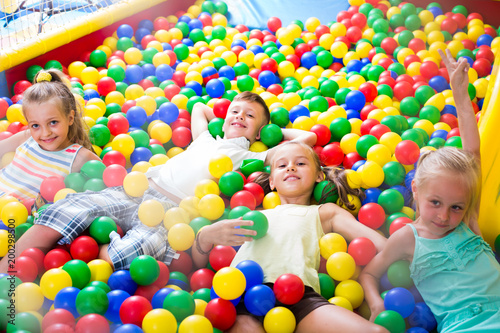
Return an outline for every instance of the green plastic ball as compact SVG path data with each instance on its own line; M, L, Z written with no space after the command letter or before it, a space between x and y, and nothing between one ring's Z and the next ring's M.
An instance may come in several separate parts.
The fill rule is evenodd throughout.
M109 303L106 292L102 289L94 286L90 286L82 289L77 295L75 304L78 312L81 316L92 313L103 315L106 313Z
M416 98L414 97L406 97L401 100L400 107L402 115L411 116L416 116L420 110L420 104Z
M104 67L106 66L107 56L105 52L101 50L95 50L91 52L90 57L90 62L93 67Z
M218 136L222 138L224 137L224 133L222 128L224 123L224 119L220 118L215 118L211 120L208 125L208 129L211 135L215 138Z
M259 239L265 236L267 233L269 226L267 218L262 212L258 211L252 211L243 215L242 219L245 220L250 220L254 222L255 223L251 226L243 226L240 228L251 229L249 230L254 230L258 233L254 236L251 236L255 239Z
M254 80L251 76L247 75L241 75L237 80L237 85L238 89L242 92L246 91L250 91L253 90L255 84Z
M385 176L384 179L384 183L390 187L401 184L403 183L405 179L406 173L405 169L401 163L394 161L392 161L387 163L382 167Z
M230 171L225 173L220 177L219 182L219 188L222 193L227 196L231 196L237 192L243 189L244 181L242 177L238 172L234 171Z
M280 127L285 127L288 125L289 121L289 111L282 107L277 107L272 110L270 114L270 119L272 124L275 124Z
M438 108L432 105L428 105L421 108L419 115L419 119L426 119L430 121L434 124L435 124L440 121L440 116L441 116L440 112Z
M386 189L379 195L377 203L383 207L385 212L389 215L393 213L401 211L404 205L404 198L402 194L398 191L394 189Z
M142 285L149 285L156 281L159 276L160 272L160 268L157 260L152 257L148 255L141 255L133 259L129 269L131 277L137 284Z
M94 145L98 146L102 146L107 145L111 137L110 131L108 127L104 125L97 124L93 126L92 127L89 132L89 136L90 142Z
M63 70L63 66L62 65L59 61L55 60L48 60L44 67L45 70L54 69L56 69L61 71Z
M81 290L86 287L89 282L91 277L91 273L90 269L87 264L83 261L78 259L74 259L67 262L63 265L62 269L67 272L70 276L72 280L72 286L77 288Z
M110 238L109 234L113 231L117 232L117 226L115 222L112 218L106 216L102 216L93 220L89 228L90 235L100 244L106 244L110 242Z
M267 146L271 148L279 144L283 139L283 133L281 129L278 125L274 124L269 124L264 126L261 130L260 135L260 140Z
M313 193L314 199L319 203L327 203L329 202L336 203L339 197L338 192L336 188L336 186L333 182L325 180L322 181L316 184ZM322 200L322 197L326 198Z
M411 288L414 284L412 279L410 276L410 265L409 261L404 260L400 260L395 262L388 267L387 276L390 283L395 287Z
M99 178L89 178L85 183L82 191L84 192L88 190L95 192L98 192L103 190L107 187L106 186L103 180Z
M134 46L133 43L133 42L130 38L126 37L122 37L120 38L119 38L116 45L117 49L124 52L128 49Z
M391 310L387 310L380 313L376 318L374 322L376 324L384 327L391 333L404 333L406 328L406 324L404 319L398 312Z
M80 173L81 173L88 178L97 178L102 179L102 176L104 171L106 167L103 162L96 160L90 160L92 161L87 161L82 167L80 171Z
M247 213L251 211L251 209L245 206L238 206L232 209L231 210L228 216L229 219L237 219L243 216Z
M318 273L319 280L320 284L320 292L322 296L326 299L329 299L334 296L335 284L334 280L327 274L323 273Z
M331 133L331 141L338 142L347 134L351 133L352 128L351 124L348 119L339 117L339 118L334 119L330 124L329 128Z
M356 150L361 157L366 158L368 150L374 145L379 143L378 139L375 136L368 134L360 137L356 143Z
M176 319L178 323L182 322L185 318L193 314L195 310L195 303L194 299L192 295L186 291L182 290L174 290L166 296L163 302L163 308L169 311L173 314Z
M427 85L422 85L415 90L415 97L420 104L423 105L427 102L428 99L435 95L434 89Z
M453 136L446 140L445 145L447 147L454 147L462 149L463 148L462 144L462 140L460 136Z
M193 230L196 235L200 229L205 226L207 226L211 224L211 221L208 219L200 216L193 219L189 224Z
M28 81L33 82L36 75L40 70L44 70L43 69L41 66L37 65L33 65L29 67L26 72L26 77Z
M66 176L64 180L66 187L74 190L77 192L82 192L83 190L84 185L87 180L87 177L82 174L78 172L76 173L71 173Z
M174 52L179 60L184 60L188 57L190 52L188 46L183 44L179 44L174 47Z

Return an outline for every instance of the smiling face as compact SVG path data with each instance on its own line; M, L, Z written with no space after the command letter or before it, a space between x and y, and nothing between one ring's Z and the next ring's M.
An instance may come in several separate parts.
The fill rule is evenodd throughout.
M323 174L316 163L311 151L299 144L283 144L280 148L280 145L273 155L271 166L271 174L269 180L271 189L276 189L281 199L287 203L293 203L308 204L313 190L317 182L323 180Z
M251 102L243 100L236 100L230 104L223 126L223 130L227 139L242 137L247 138L251 144L260 138L260 130L265 124L265 120L263 107L259 104L255 102Z
M23 105L24 109L25 117L27 120L31 135L41 148L48 151L56 151L64 149L71 144L71 143L68 137L69 126L73 124L74 120L74 112L73 110L67 118L63 113L59 104L53 100L40 103L30 103L27 105Z
M439 177L433 177L417 188L414 182L412 184L413 193L418 206L420 216L418 222L425 230L427 237L438 238L445 236L458 226L463 219L468 208L470 200L464 181L460 175L452 172L453 173L443 174Z

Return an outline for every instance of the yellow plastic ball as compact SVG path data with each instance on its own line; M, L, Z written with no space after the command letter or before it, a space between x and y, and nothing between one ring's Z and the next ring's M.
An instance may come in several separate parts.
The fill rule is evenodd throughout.
M143 196L145 191L149 188L149 183L148 179L144 173L137 171L133 171L126 175L123 182L123 186L126 193L131 196L135 197L139 197Z
M336 305L336 306L340 306L348 310L353 311L353 308L351 303L344 297L338 296L334 296L328 300L329 302L330 303Z
M140 50L134 47L131 47L124 52L124 59L127 64L132 65L138 64L143 58L143 56Z
M103 281L101 282L107 283L108 280L110 276L113 272L113 268L109 263L104 260L100 259L94 259L87 264L90 270L91 276L90 281Z
M145 225L150 227L154 227L161 223L164 217L165 211L163 205L159 201L152 199L148 200L144 200L139 206L138 211L138 216L141 222Z
M191 220L190 214L184 208L180 207L172 207L165 212L163 220L164 225L167 230L168 230L174 225L179 223L188 224Z
M338 41L333 43L330 50L332 54L335 58L344 58L348 51L348 48L346 44Z
M171 139L172 135L172 131L170 126L168 124L164 123L161 122L156 124L151 128L150 133L151 138L159 141L163 144L167 143Z
M347 243L343 236L337 233L327 233L319 240L320 252L321 256L325 259L327 259L333 254L337 252L347 252Z
M26 125L27 121L23 115L22 106L21 104L13 104L7 108L6 117L7 119L10 123L15 122L20 122L24 125Z
M224 267L215 273L213 280L213 287L216 294L220 297L227 300L233 300L241 296L245 290L246 286L246 281L245 276L242 271L236 268L232 267Z
M177 321L174 315L169 311L165 309L160 308L156 308L148 312L144 317L142 321L142 330L146 333L154 333L173 332L177 332Z
M130 156L134 150L135 148L135 142L131 136L127 134L118 134L112 141L111 143L112 149L120 152L126 157Z
M376 144L374 145L368 149L367 156L367 161L372 161L376 163L382 167L387 163L391 161L391 156L392 156L391 152L389 148L382 144Z
M360 137L358 134L353 133L349 133L345 135L344 135L340 141L340 146L345 155L352 152L356 152L356 144Z
M343 280L336 286L334 294L337 297L343 297L347 299L351 304L353 308L358 308L362 303L364 299L364 292L362 287L357 281L351 280Z
M198 209L201 216L206 218L210 220L215 220L219 218L223 215L225 207L223 199L219 196L214 194L208 194L201 198L198 205Z
M305 28L310 32L315 32L316 28L321 24L319 19L315 17L311 17L307 19L305 23Z
M264 209L272 209L281 204L281 201L277 192L273 191L265 195L265 196L262 203Z
M334 280L338 281L342 281L350 279L353 275L355 271L356 267L356 263L351 255L345 252L336 252L329 256L326 263L326 268L328 273Z
M288 60L284 60L278 64L278 73L282 78L293 76L295 69L294 65L289 61Z
M8 231L4 229L0 229L0 257L5 257L3 256L7 255L9 248L9 235L11 235Z
M195 234L192 228L187 224L182 223L178 223L170 227L167 238L169 244L174 250L179 251L185 251L189 249L193 244L195 238Z
M56 202L60 200L65 198L68 194L72 193L76 193L76 191L70 188L65 188L60 190L55 194L54 198L54 202Z
M231 159L226 155L222 154L219 154L214 156L209 160L209 164L208 168L211 175L217 179L221 177L225 173L233 170L233 164Z
M16 309L18 312L37 311L41 308L44 302L44 296L42 292L41 287L34 283L26 282L19 285L15 288L15 297L14 297Z
M385 146L390 150L391 154L394 154L397 144L402 141L402 139L397 133L391 132L387 132L382 135L379 140L380 144L382 144Z
M72 281L71 277L67 272L60 268L54 268L45 272L42 276L40 280L40 289L44 296L50 300L54 300L55 297L59 291L67 287L72 287Z
M74 61L76 62L72 62L68 67L68 72L71 77L76 77L81 79L81 74L83 70L87 67L84 62L78 61Z
M136 84L132 84L126 88L125 93L125 98L128 100L135 100L142 96L144 96L144 90L140 85Z
M267 333L291 333L295 331L296 325L296 321L295 317L292 312L288 309L284 307L279 306L273 308L267 312L264 318L264 328Z
M385 177L384 172L382 168L378 163L371 161L367 161L362 167L361 176L363 181L367 186L372 187L379 187L383 182Z
M195 191L195 196L201 199L202 198L206 195L210 194L219 195L220 193L219 187L217 183L214 181L210 179L205 179L200 181L196 184Z
M205 317L203 313L202 314L198 314L194 314L189 316L184 319L179 326L178 333L213 333L213 328L212 324L209 319ZM201 300L195 300L196 302Z
M108 105L112 103L115 103L120 105L121 107L125 102L125 98L123 94L118 91L111 91L105 98L105 103Z
M0 214L1 218L5 225L9 227L9 228L13 225L16 227L26 222L28 217L28 211L26 207L22 203L18 201L14 201L5 204L2 209Z

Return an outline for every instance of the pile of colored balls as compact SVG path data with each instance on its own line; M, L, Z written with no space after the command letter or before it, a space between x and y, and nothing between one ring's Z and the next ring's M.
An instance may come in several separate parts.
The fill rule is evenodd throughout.
M176 15L141 21L137 27L123 24L96 49L67 65L51 59L43 68L57 68L69 74L71 89L81 105L93 147L103 161L89 161L82 169L63 178L49 177L42 185L41 194L50 204L71 193L122 185L128 194L139 198L149 186L144 172L181 152L191 141L191 110L198 101L212 107L216 118L208 124L212 136L223 136L222 123L231 101L240 91L258 92L269 107L272 120L261 131L261 140L251 145L251 151L263 151L282 142L281 128L287 127L315 132L318 139L314 148L324 165L345 167L350 187L363 188L366 199L350 198L356 209L350 210L360 222L388 236L415 218L410 191L416 163L421 152L446 146L462 147L456 111L447 73L437 50L449 50L454 58L464 57L469 63L469 96L478 117L487 91L495 52L500 45L497 29L483 22L482 16L458 5L446 13L437 2L424 9L400 0L349 0L351 7L326 24L313 17L303 22L296 20L284 27L278 17L269 18L266 29L250 29L244 25L228 26L226 3L206 1ZM114 332L211 332L230 328L236 317L234 306L242 296L249 312L265 316L264 326L268 332L294 331L294 316L274 302L293 304L305 287L298 277L286 273L272 289L263 284L259 265L250 261L235 268L228 267L237 250L217 245L211 252L209 267L195 270L189 252L198 229L220 219L241 217L254 220L258 238L266 234L267 222L257 210L272 208L280 204L275 192L265 195L262 188L251 181L267 169L257 161L246 161L236 173L226 156L215 156L209 169L214 179L198 183L195 195L166 211L155 200L144 202L138 214L141 222L152 227L162 223L169 231L168 240L179 256L168 266L147 256L138 257L129 270L113 271L109 264L97 258L99 245L107 243L111 232L123 233L113 220L103 217L95 219L87 234L79 236L68 248L59 246L45 254L33 248L26 251L16 260L17 277L0 276L0 309L9 309L9 286L16 288L16 328L34 332L100 330L110 322ZM322 262L319 273L322 295L335 304L369 317L361 286L355 280L359 268L367 264L376 253L372 242L359 238L348 243L338 234L327 234L320 243ZM377 320L393 332L403 332L407 324L412 332L432 331L437 325L412 283L407 263L399 262L392 265L382 283L387 311ZM42 66L30 66L25 78L12 85L12 98L0 97L0 141L26 128L21 104L23 93ZM0 256L7 256L8 228L15 227L17 239L32 224L31 201L20 202L11 196L0 198L0 218L14 225L0 228ZM318 201L328 182L318 183L313 196ZM0 162L4 167L14 156L6 153ZM332 194L328 201L337 202L339 196ZM0 330L7 328L0 320Z

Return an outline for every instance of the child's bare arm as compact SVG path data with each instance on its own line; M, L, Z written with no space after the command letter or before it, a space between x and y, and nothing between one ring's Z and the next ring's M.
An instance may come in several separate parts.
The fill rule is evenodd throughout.
M81 148L78 152L78 153L73 163L71 170L71 172L79 172L82 166L87 162L91 160L101 160L96 154L85 148Z
M441 56L445 64L450 77L450 81L455 102L458 116L460 135L462 139L462 145L464 150L474 155L479 162L480 158L480 138L476 119L475 115L468 92L468 88L469 80L468 76L469 64L464 58L461 58L457 61L453 58L449 50L446 50L446 56L440 49L439 51Z
M237 219L233 219L231 220L222 220L206 226L199 230L195 242L192 247L192 255L195 266L200 268L205 267L208 261L208 253L214 245L239 246L248 241L252 241L251 236L256 236L256 231L242 228L239 227L253 225L253 221Z
M192 110L191 117L191 128L193 140L194 140L202 133L208 129L208 124L211 120L215 118L212 108L198 101L194 106Z
M374 244L378 252L381 252L387 242L386 238L376 231L364 225L356 220L351 213L335 204L331 203L328 203L321 206L320 211L320 217L322 222L324 233L333 232L331 231L341 234L349 242L358 237L365 237L371 240Z
M304 143L310 146L315 146L317 139L317 137L315 133L298 129L282 129L283 137L283 141L295 141ZM272 147L274 148L269 149L265 162L266 166L270 164L271 157L276 147Z
M22 131L15 134L8 138L1 141L0 142L0 161L6 153L13 152L25 141L30 137L30 132L31 131L27 130L26 131ZM0 168L2 167L0 164Z
M414 247L414 238L413 233L410 227L406 226L394 233L389 239L382 252L378 253L363 270L359 278L365 294L365 299L370 307L371 313L370 321L374 321L378 314L385 310L383 300L380 295L379 285L380 279L392 263L401 260L411 260Z

